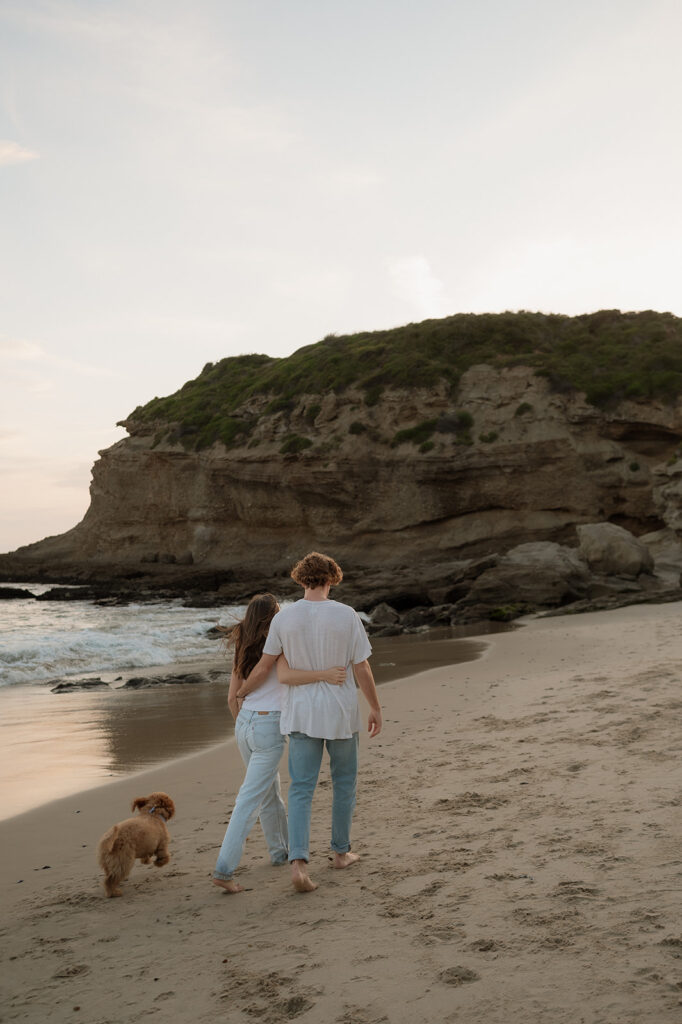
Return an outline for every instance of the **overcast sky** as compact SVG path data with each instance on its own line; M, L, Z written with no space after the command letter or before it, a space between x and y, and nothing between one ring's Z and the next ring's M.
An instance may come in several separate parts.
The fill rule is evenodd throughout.
M381 328L448 313L527 309L575 314L605 308L668 310L682 316L681 87L682 3L674 0L322 0L0 0L0 552L74 526L87 509L90 468L99 451L125 435L115 424L139 404L176 390L209 360L251 351L283 356L330 333Z

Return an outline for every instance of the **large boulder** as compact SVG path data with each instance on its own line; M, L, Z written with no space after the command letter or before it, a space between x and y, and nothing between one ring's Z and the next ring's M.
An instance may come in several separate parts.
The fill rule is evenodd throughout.
M605 523L578 525L579 551L581 556L593 572L608 575L620 575L636 577L643 573L652 573L654 566L654 561L651 553L646 545L627 530L612 523Z
M588 593L589 573L575 550L550 542L536 542L521 545L508 552L497 565L482 573L474 582L467 596L459 605L508 606L553 607L584 598Z

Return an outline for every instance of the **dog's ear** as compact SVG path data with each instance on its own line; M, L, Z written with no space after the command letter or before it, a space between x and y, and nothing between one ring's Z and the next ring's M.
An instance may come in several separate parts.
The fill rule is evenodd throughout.
M133 812L139 808L143 807L147 803L148 799L147 797L138 797L133 800L131 809Z

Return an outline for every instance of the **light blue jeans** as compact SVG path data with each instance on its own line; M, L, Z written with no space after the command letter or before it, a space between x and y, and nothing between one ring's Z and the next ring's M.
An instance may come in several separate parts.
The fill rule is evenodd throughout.
M222 880L230 880L240 861L247 837L259 816L272 864L281 864L287 861L288 838L286 810L282 801L278 768L286 738L280 734L280 711L263 714L241 710L236 721L235 736L240 753L247 767L218 857L213 877Z
M327 740L308 736L299 732L292 732L289 737L289 764L290 784L288 796L289 830L290 839L289 860L309 860L310 825L313 794L317 784L324 747L328 749L333 790L332 813L331 850L342 853L351 850L350 835L353 811L355 807L359 740L357 732L349 739Z

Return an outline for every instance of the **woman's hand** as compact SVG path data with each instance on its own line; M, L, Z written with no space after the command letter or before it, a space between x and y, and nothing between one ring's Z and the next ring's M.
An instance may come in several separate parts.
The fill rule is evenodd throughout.
M332 685L342 686L346 680L346 671L345 667L337 666L323 672L321 678L326 682Z
M237 700L237 693L243 681L237 674L233 668L231 676L228 693L228 706L234 720L236 720L244 698Z

